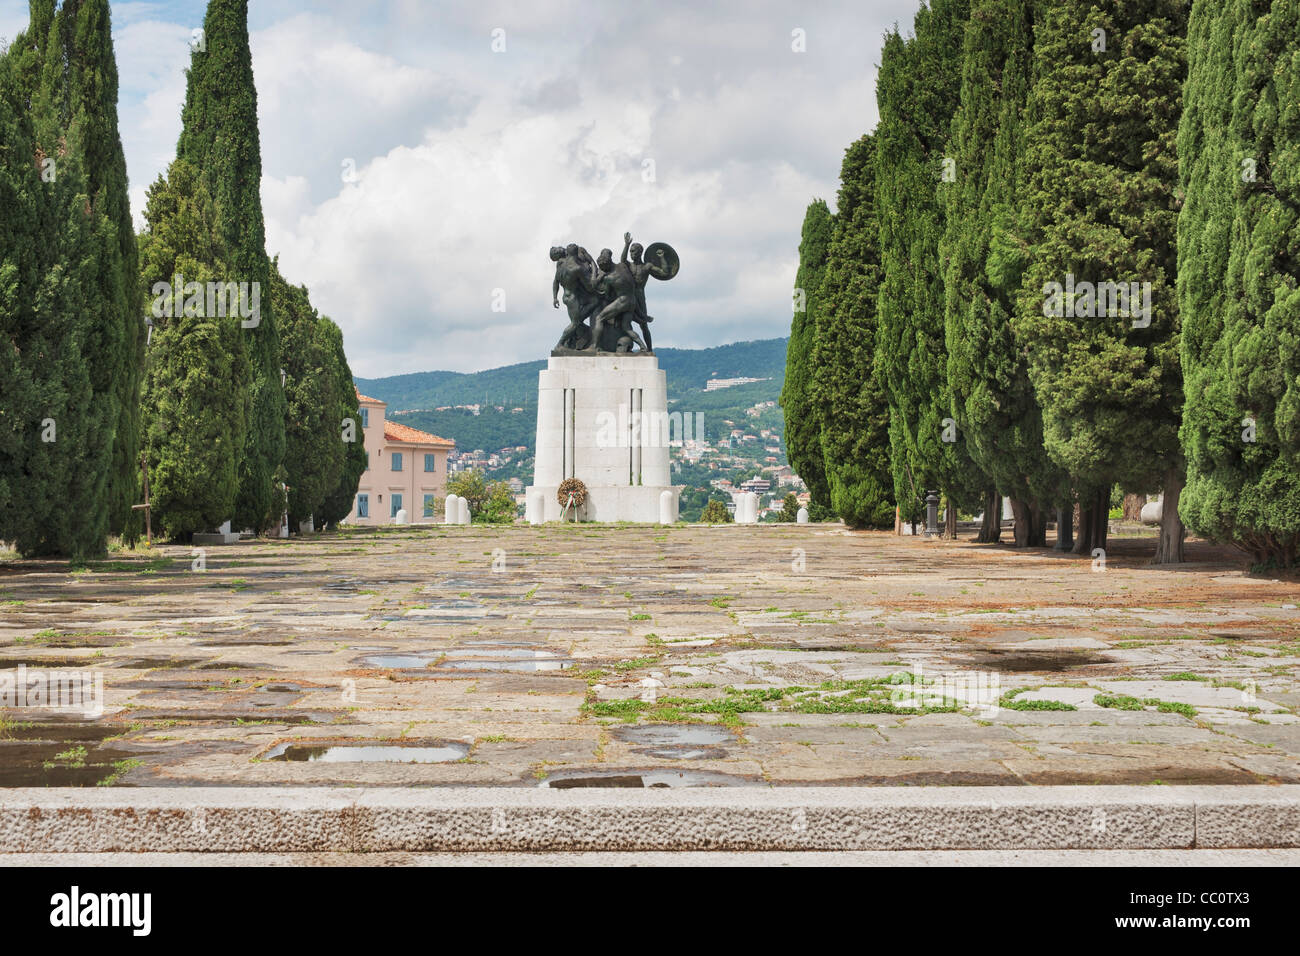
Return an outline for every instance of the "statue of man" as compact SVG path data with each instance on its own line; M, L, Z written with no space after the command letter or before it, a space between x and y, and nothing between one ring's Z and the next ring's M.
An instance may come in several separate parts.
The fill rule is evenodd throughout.
M612 262L612 253L609 249L603 250L598 260L598 267L602 274L596 283L596 290L607 300L607 304L596 314L592 324L592 340L586 351L597 351L601 336L607 322L617 322L621 333L620 339L627 337L645 350L645 344L631 327L629 319L638 315L637 281L628 263L627 259L631 238L629 232L626 236L621 261L616 265Z
M555 348L580 348L587 318L602 304L596 289L598 272L589 254L584 248L572 243L565 247L553 246L550 251L550 258L557 263L553 285L553 308L559 308L559 289L564 288L564 301L568 311L569 321Z
M644 347L646 351L651 351L651 337L648 325L654 318L648 315L644 290L648 279L652 273L652 266L642 261L643 246L638 243L631 243L630 247L625 245L625 255L624 260L636 282L637 311L634 318L641 328L645 343ZM625 243L630 241L630 233L625 233ZM627 252L631 254L631 262L627 263Z

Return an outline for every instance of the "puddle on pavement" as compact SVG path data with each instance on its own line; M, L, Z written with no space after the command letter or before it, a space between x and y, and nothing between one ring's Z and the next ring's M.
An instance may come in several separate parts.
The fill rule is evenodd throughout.
M171 658L157 657L149 658L143 657L126 659L107 659L103 661L111 666L126 669L151 670L158 669L187 669L208 662L211 658Z
M121 749L103 743L106 738L123 733L127 728L122 724L64 721L20 722L7 725L4 739L0 739L0 787L47 786L95 786L125 767L115 767L114 763L140 757L140 751Z
M449 743L432 746L416 744L341 744L317 745L298 743L285 743L277 745L263 755L262 760L344 763L367 762L394 763L441 763L457 761L468 755L469 745Z
M272 647L288 645L294 643L290 640L284 639L255 639L247 638L225 639L210 639L195 642L194 646L215 648L245 646L267 646Z
M42 642L42 646L54 650L109 647L120 646L129 642L129 637L120 635L118 636L104 636L79 638L66 636L61 638Z
M961 663L968 667L1010 672L1060 672L1088 666L1116 663L1113 659L1100 654L1083 651L1045 651L1041 652L988 650L976 655L962 658Z
M436 651L368 655L360 660L366 666L388 669L431 669L437 671L480 672L500 671L526 673L567 670L575 663L557 651L524 647L504 647L493 645L456 648Z
M500 671L516 673L529 673L566 670L572 667L574 662L567 659L519 660L501 660L450 659L439 663L434 669L438 671L450 670L467 672L490 671Z
M360 663L370 667L386 669L405 669L424 668L433 660L440 656L440 652L418 652L406 654L379 654L369 655L361 659Z
M299 685L287 684L270 684L254 690L245 701L251 703L256 707L272 707L287 706L297 703L301 698L305 689Z
M1240 629L1236 630L1212 630L1207 632L1209 637L1218 639L1235 640L1256 641L1273 639L1278 636L1275 632L1267 630L1251 629Z
M236 721L254 720L262 724L278 724L291 726L331 724L336 725L357 723L354 719L338 711L304 711L299 709L269 712L242 706L247 698L239 698L237 706L224 706L221 710L195 708L186 710L173 707L139 707L131 711L131 719L147 724L177 723L187 725L213 725L223 727L237 727ZM279 703L293 704L293 701L284 700ZM202 701L210 704L211 697Z
M575 770L554 774L539 784L539 788L562 789L587 788L670 788L747 786L758 785L758 781L749 781L739 777L718 773L669 769L649 770L611 770L605 771Z
M851 644L827 645L796 644L784 649L812 652L857 653L869 654L874 653L896 653L892 648L879 645L855 645Z
M735 741L735 736L725 728L708 724L653 724L647 725L620 727L612 731L613 736L625 742L636 744L655 745L713 745Z
M334 592L351 593L359 591L361 587L361 583L352 581L340 581L323 585L322 590Z
M435 670L478 671L501 671L527 673L564 670L572 667L574 662L556 651L523 647L476 646L471 648L450 649L436 666Z
M714 725L670 724L622 727L613 731L613 736L626 743L642 745L633 748L635 753L660 759L672 760L719 759L726 756L726 752L718 745L735 742L735 737L724 728Z
M114 763L139 758L139 751L102 748L69 742L14 742L0 741L0 787L68 787L97 786L119 770L127 770L125 766L114 767Z
M193 667L194 670L202 671L223 670L272 670L277 669L259 662L216 661Z
M54 721L19 721L6 725L6 737L0 741L41 741L65 743L92 741L96 742L124 732L123 725L98 722Z
M505 620L506 614L481 614L475 615L453 614L421 614L384 616L382 620L392 623L400 623L414 625L441 626L480 625L489 620Z

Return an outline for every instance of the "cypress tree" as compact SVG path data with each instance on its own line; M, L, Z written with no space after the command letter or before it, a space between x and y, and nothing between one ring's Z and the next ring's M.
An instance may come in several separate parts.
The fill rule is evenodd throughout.
M1047 505L1058 505L1058 544L1070 534L1071 513L1068 484L1043 451L1041 412L1031 385L1023 345L1014 335L1010 322L1025 263L1023 248L1015 236L1014 221L1024 143L1023 115L1031 79L1033 32L1030 0L975 0L965 35L960 105L954 118L950 151L956 180L941 190L947 220L942 252L945 263L945 330L948 378L955 416L973 460L994 485L985 504L985 523L978 540L996 541L1000 533L1001 495L1010 495L1016 517L1016 546L1044 544Z
M952 117L959 102L962 41L969 0L935 0L916 14L913 37L905 40L896 30L886 35L877 85L880 120L875 135L882 274L878 306L877 355L890 405L890 451L895 497L906 516L918 516L927 489L945 490L951 507L976 503L988 482L970 462L961 433L952 431L945 356L943 279L938 247L945 225L938 193Z
M261 293L259 325L239 330L246 340L250 374L250 410L244 448L239 457L239 494L234 516L237 526L260 530L275 522L275 477L285 454L285 400L280 377L280 350L274 313L260 192L261 166L256 94L248 36L247 0L210 0L204 22L204 45L192 53L177 156L201 172L206 189L216 202L216 228L230 272L225 281L258 283Z
M330 342L330 373L334 377L338 404L335 419L341 426L337 434L343 437L344 420L351 421L351 442L345 442L344 456L339 482L327 495L317 511L320 526L335 526L350 514L352 509L360 478L368 464L356 390L344 350L342 333L332 321L323 317L321 321L323 333Z
M1263 565L1295 566L1300 548L1300 310L1295 253L1300 237L1300 177L1295 159L1300 152L1300 12L1294 3L1239 0L1197 0L1191 11L1185 107L1178 137L1185 200L1178 221L1178 297L1183 323L1181 354L1188 385L1181 438L1189 469L1180 511L1194 531L1241 547Z
M813 346L819 308L820 285L825 272L832 229L832 217L824 200L816 199L808 206L803 224L795 289L795 308L787 350L786 370L780 400L784 415L787 453L791 466L808 487L812 500L826 507L831 500L819 437L821 429L819 418L823 410L811 399L810 383L813 372Z
M48 268L53 236L40 176L32 125L18 68L25 47L33 42L27 33L15 39L7 55L0 56L0 221L6 225L0 232L0 540L12 541L29 533L29 528L43 516L46 503L26 469L43 418L38 403L31 344L42 326L35 308L42 278Z
M23 555L67 555L74 561L103 554L109 525L109 490L120 400L116 377L120 370L124 304L112 294L124 280L112 219L104 210L114 190L97 188L87 169L98 157L93 147L96 125L117 108L86 78L101 71L103 53L81 2L68 2L55 14L52 2L33 3L31 24L7 54L12 110L28 112L31 126L20 124L16 144L39 174L33 210L37 239L38 284L15 318L15 364L23 367L17 379L24 418L14 422L23 436L14 470L21 480L10 492L23 496L10 523L12 540Z
M333 339L311 304L305 286L290 287L278 269L278 260L271 265L271 294L277 303L280 332L280 366L285 370L286 430L285 480L288 487L288 512L291 529L315 513L328 494L340 484L346 450L341 439L339 380L334 368Z
M825 273L817 296L809 401L820 417L818 440L833 510L852 527L891 527L894 512L892 476L889 463L888 405L875 356L877 297L880 271L879 226L876 218L874 139L866 134L846 149Z
M216 317L194 300L204 298L191 283L223 281L228 269L215 228L216 206L197 171L180 159L149 190L145 213L146 230L139 238L142 286L150 302L154 328L147 354L143 404L143 418L155 525L172 539L218 526L232 515L238 490L237 466L245 442L249 397L242 383L247 381L248 363L238 318Z
M1183 398L1178 353L1179 320L1174 294L1176 199L1175 131L1181 106L1186 13L1184 0L1053 0L1035 29L1035 81L1031 90L1020 236L1030 250L1012 328L1029 355L1030 377L1043 413L1044 444L1051 458L1071 476L1082 507L1077 554L1104 546L1111 486L1140 489L1165 483L1168 528L1163 529L1156 560L1180 560L1182 535L1176 515L1182 463L1176 436ZM1128 292L1130 283L1149 283L1149 299L1142 293L1115 304L1115 283ZM1097 297L1101 283L1108 283L1107 302L1099 307Z
M138 494L139 394L145 330L138 281L138 259L129 201L126 165L117 124L118 79L111 34L111 19L107 0L66 0L59 15L75 19L71 85L72 137L86 173L86 192L98 217L103 244L93 279L98 307L94 321L99 325L92 348L92 374L96 402L104 404L112 439L111 458L105 469L110 530L133 539L138 527L131 509Z

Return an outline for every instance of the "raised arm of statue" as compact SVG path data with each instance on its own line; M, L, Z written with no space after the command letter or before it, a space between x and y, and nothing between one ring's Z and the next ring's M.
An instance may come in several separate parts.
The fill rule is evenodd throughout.
M632 240L630 232L626 232L624 237L625 241L620 261L623 263L627 263L628 259L628 253Z

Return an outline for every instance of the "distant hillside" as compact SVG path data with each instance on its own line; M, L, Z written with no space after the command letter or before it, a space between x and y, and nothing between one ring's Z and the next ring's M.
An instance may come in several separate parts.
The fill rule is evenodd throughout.
M356 378L357 387L365 394L386 401L392 410L430 410L439 406L474 404L517 406L536 402L537 371L547 366L544 359L472 373L433 371L371 379ZM785 368L786 338L742 342L699 350L663 348L656 351L661 367L667 372L670 399L684 399L690 392L702 391L708 378L754 377L772 380L745 387L749 396L749 389L758 389L764 400L779 394Z
M504 448L527 447L528 452L489 472L493 478L518 477L528 483L532 481L532 459L536 425L537 372L547 364L544 359L469 374L437 371L355 381L362 394L386 401L393 419L454 441L460 453L481 449L490 453ZM784 375L786 338L744 342L702 350L662 349L656 352L668 378L670 411L685 413L694 424L698 414L704 425L704 437L713 442L727 437L734 426L754 432L761 428L785 431L780 408L767 408L756 418L745 411L759 404L778 401ZM705 493L711 477L751 477L758 469L743 462L766 455L763 442L731 450L725 472L692 466L676 477ZM703 387L710 378L763 378L767 380L706 392ZM481 405L478 415L464 407L437 410L438 406ZM784 444L779 444L778 464L785 464Z

